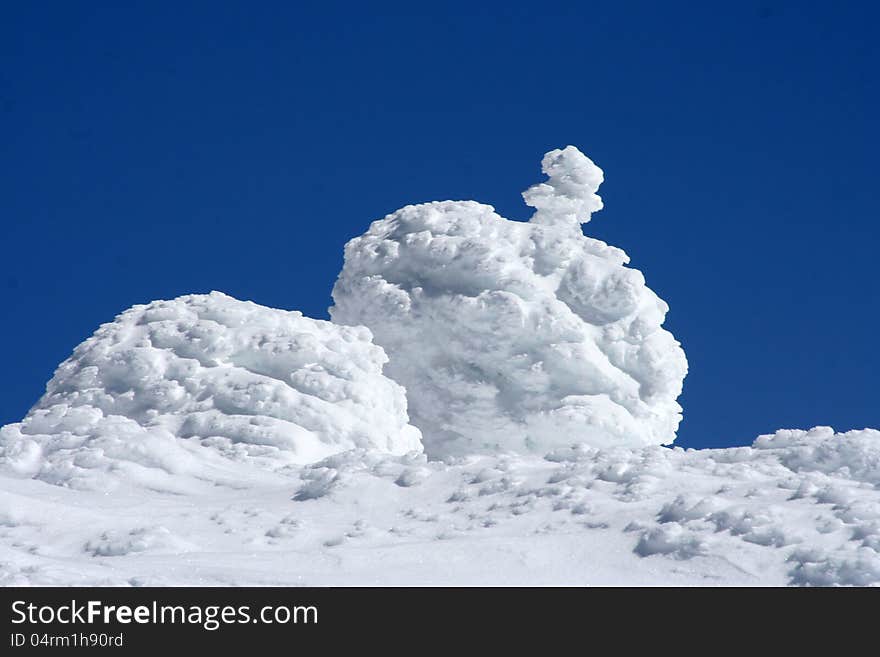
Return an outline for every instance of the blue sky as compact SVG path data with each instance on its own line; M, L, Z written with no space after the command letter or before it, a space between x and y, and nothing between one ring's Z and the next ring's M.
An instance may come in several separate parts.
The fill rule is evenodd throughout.
M211 3L6 3L0 13L0 214L5 246L0 264L0 423L18 420L40 395L55 366L98 326L134 303L216 289L247 299L324 318L345 242L380 217L407 203L445 199L480 199L514 220L530 216L518 194L540 178L539 159L547 149L575 143L605 170L604 209L585 231L624 249L671 308L667 325L683 343L692 368L681 401L685 409L678 444L694 447L747 444L761 432L826 423L840 429L880 426L877 398L878 268L878 49L876 27L880 12L875 3L744 2L733 3L439 3Z

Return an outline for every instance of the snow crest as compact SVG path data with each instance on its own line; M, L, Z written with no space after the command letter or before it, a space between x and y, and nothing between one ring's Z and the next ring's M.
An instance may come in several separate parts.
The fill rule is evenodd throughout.
M408 423L404 389L381 374L387 358L365 327L346 327L304 317L301 313L272 309L214 292L135 306L99 329L59 366L44 395L21 423L0 428L0 467L22 475L79 488L104 488L117 479L137 480L155 487L178 487L183 474L211 481L230 477L230 463L244 463L270 469L317 461L342 450L367 448L398 455L421 450L420 432Z
M522 194L536 211L529 223L505 220L490 206L471 201L446 201L407 206L372 224L367 232L346 244L344 267L333 290L332 320L342 325L366 325L391 359L384 372L406 388L412 422L422 430L425 448L430 456L502 451L539 452L580 440L596 446L671 444L681 418L680 395L688 364L679 343L662 327L668 307L647 285L641 272L625 266L629 258L622 250L583 235L581 227L603 204L596 192L603 179L602 171L577 149L570 146L546 154L542 166L549 179Z

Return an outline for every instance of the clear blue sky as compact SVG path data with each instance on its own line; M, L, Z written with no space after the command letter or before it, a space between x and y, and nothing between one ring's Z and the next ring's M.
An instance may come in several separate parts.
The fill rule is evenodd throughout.
M326 318L330 290L341 265L343 244L381 216L409 202L472 198L489 203L510 219L529 217L519 192L540 179L539 159L546 150L571 143L580 147L606 171L605 208L586 228L588 233L625 249L671 308L666 324L683 343L690 362L679 444L696 447L741 444L776 428L830 424L840 429L880 426L878 335L878 71L877 4L865 2L724 2L720 3L530 2L405 3L7 2L0 11L0 208L4 246L0 266L0 423L18 420L40 395L55 366L100 324L134 303L217 289L242 298Z

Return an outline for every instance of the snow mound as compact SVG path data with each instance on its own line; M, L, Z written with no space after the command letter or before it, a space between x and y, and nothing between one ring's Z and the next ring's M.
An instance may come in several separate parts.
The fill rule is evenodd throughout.
M754 446L759 449L785 449L781 458L785 465L794 471L817 471L829 474L841 474L848 478L870 484L880 488L880 431L873 429L856 430L837 435L831 427L815 427L807 431L799 430L779 430L775 434L759 436L755 441Z
M398 455L421 449L419 430L408 423L404 389L381 373L387 358L365 327L347 327L304 317L301 313L272 309L215 292L134 306L98 330L59 366L44 395L22 422L0 428L0 467L22 475L79 488L105 488L115 479L136 480L156 488L179 490L187 475L212 482L234 479L230 465L240 463L276 470L290 465L313 462L345 449L366 448Z
M624 266L630 258L621 250L583 235L580 227L603 205L596 191L604 178L601 169L574 147L546 153L542 164L549 181L531 187L522 196L536 211L529 223L505 220L490 206L471 201L446 201L407 206L372 224L367 233L350 241L345 247L345 264L333 290L332 321L345 325L366 325L391 358L385 373L406 388L412 422L422 430L425 449L432 456L499 451L545 451L578 440L598 446L670 444L682 416L677 401L688 366L682 348L669 332L661 328L668 306L647 287L641 272Z

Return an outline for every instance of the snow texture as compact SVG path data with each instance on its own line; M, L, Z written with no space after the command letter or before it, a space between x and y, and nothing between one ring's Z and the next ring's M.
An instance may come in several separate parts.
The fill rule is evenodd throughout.
M758 438L752 447L704 450L657 447L599 449L582 444L558 448L543 456L518 454L478 455L434 462L415 452L400 457L362 449L335 454L321 461L178 495L123 482L114 495L65 488L0 472L0 585L508 585L880 585L880 432L871 429L837 434L823 426L809 431L782 431Z
M153 488L179 488L192 479L210 481L238 476L233 472L236 462L272 470L318 460L340 451L363 447L400 455L421 448L419 430L408 424L404 389L381 374L387 358L365 327L345 327L303 317L301 313L272 309L214 292L135 306L101 327L58 368L45 393L23 421L0 429L0 464L11 472L77 488L106 489L123 477Z
M681 346L662 326L668 307L646 284L641 272L624 266L630 261L624 251L583 235L580 227L603 205L596 191L604 178L601 169L574 147L570 146L546 154L542 167L549 180L528 189L522 196L536 211L529 223L505 220L490 206L471 201L446 201L407 206L372 224L367 232L346 244L344 267L333 290L332 320L342 325L367 325L391 359L384 372L406 388L411 421L422 430L426 452L433 457L495 451L540 452L581 440L595 446L671 444L682 416L678 398L688 366Z

